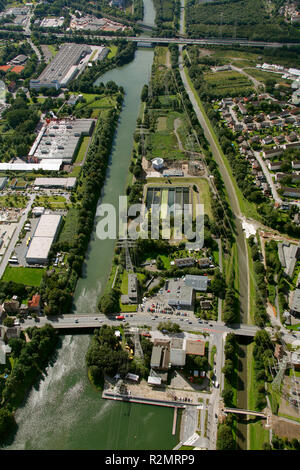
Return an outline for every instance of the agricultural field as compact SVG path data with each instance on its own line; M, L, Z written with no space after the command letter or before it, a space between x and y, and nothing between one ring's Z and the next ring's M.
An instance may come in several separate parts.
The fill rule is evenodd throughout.
M252 82L245 76L237 72L231 71L223 71L225 72L208 73L204 75L204 79L209 87L213 91L216 96L227 96L231 93L233 88L239 91L239 94L247 94L250 90L254 90Z
M77 209L75 208L71 208L68 212L65 219L64 224L59 236L59 242L69 242L74 239L74 235L75 236L77 232L79 213Z
M43 275L45 271L43 268L39 268L17 267L13 267L7 266L7 267L3 275L1 280L6 282L13 281L22 284L35 287L39 287L42 280Z

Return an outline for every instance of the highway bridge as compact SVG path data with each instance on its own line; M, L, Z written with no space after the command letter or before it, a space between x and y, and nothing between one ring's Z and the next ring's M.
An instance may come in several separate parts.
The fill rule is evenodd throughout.
M245 39L235 38L207 38L195 39L180 37L173 38L126 36L103 36L93 34L95 35L87 35L79 36L87 42L91 42L95 39L99 39L105 41L113 41L122 39L126 41L139 42L154 44L167 44L190 45L194 45L207 46L211 45L220 46L224 45L227 46L236 46L236 45L248 47L262 47L277 48L285 46L288 47L296 46L300 47L300 43L288 43L257 41L253 41ZM55 36L63 39L67 42L72 42L76 36L68 34L55 34ZM16 31L16 33L25 35L30 37L31 33L27 31ZM8 30L0 30L0 32L8 34ZM40 33L44 36L49 36L49 33Z

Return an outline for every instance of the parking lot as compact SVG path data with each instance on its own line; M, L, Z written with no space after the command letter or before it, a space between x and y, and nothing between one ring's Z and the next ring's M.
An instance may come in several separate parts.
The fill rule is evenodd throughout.
M159 291L156 295L149 298L143 297L142 303L139 307L138 312L143 312L151 317L151 319L157 318L161 318L163 320L170 320L175 317L180 317L175 319L183 322L192 323L192 320L195 320L194 310L190 308L179 306L175 307L168 304L169 295L168 294L168 290L165 286L159 290Z

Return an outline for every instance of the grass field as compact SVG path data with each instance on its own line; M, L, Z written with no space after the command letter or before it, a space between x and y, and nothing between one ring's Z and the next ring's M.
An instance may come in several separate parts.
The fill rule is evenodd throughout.
M1 208L8 207L13 208L11 207L21 208L25 208L27 204L28 200L28 198L24 196L20 196L16 195L10 196L0 196L0 206Z
M228 93L232 93L232 89L234 88L238 89L240 93L249 91L249 89L253 89L253 85L251 81L245 76L237 72L231 71L226 71L222 72L210 73L204 75L205 80L216 95L227 95Z
M109 59L113 58L113 56L114 58L117 52L118 46L114 45L110 45L109 47L110 51L107 57Z
M3 281L14 281L14 282L30 286L39 287L45 270L41 268L13 267L7 266L2 278Z
M68 205L66 199L62 196L37 196L36 201L39 205L53 209L64 209L68 207Z
M292 82L289 80L282 79L280 75L275 73L270 72L266 72L262 70L255 68L245 68L244 71L261 82L266 83L267 80L274 79L279 83L284 84L289 84Z
M83 136L82 142L81 144L75 160L75 164L81 164L83 160L89 145L90 139L90 137L89 136L85 136L84 138Z
M79 214L77 209L75 208L71 208L68 212L65 221L64 225L59 237L59 242L69 242L73 240L77 232L77 227Z

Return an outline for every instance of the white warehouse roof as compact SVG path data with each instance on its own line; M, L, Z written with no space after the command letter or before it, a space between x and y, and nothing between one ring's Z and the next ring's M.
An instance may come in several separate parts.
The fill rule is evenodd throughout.
M45 263L47 260L50 249L52 245L53 239L53 237L33 237L26 255L26 261L29 263Z
M42 215L39 222L34 234L34 238L37 237L50 237L54 238L56 236L62 217L61 215L55 214L46 214Z
M52 159L51 161L47 161L43 160L39 163L0 163L0 171L29 171L38 170L59 171L62 161L61 159Z
M46 178L40 177L42 178L36 178L34 184L35 186L54 187L61 187L69 189L71 189L75 186L76 182L76 177L62 178Z

